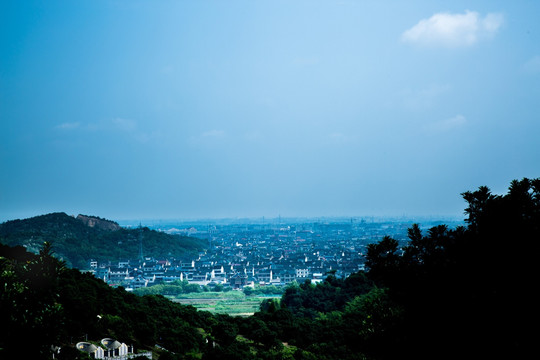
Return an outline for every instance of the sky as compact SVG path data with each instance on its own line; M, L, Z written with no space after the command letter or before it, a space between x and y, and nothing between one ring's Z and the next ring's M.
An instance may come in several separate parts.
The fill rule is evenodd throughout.
M0 1L0 221L56 212L93 215L111 219L191 219L202 218L362 216L462 216L466 204L459 194L486 185L495 193L505 193L512 179L540 177L540 2L534 1L236 1L155 1L143 0L11 1Z

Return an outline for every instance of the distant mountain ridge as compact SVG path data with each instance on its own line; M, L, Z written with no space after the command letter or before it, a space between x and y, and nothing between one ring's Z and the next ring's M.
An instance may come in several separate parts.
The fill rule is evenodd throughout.
M98 217L85 215L71 216L63 212L57 212L20 220L13 220L0 224L0 243L12 246L20 245L26 247L29 251L37 252L45 241L50 242L57 257L66 261L69 266L81 269L86 269L91 258L100 261L116 261L122 259L139 259L141 244L144 256L151 256L157 258L180 258L189 257L206 248L208 241L186 236L173 235L151 230L145 227L130 229L123 228L116 222Z

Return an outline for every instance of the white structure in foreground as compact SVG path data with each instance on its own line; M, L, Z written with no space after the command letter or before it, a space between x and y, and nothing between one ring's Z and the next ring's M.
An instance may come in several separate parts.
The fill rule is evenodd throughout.
M98 359L125 360L140 356L145 356L150 359L152 359L152 353L150 352L135 354L132 346L128 346L124 343L121 343L116 340L109 338L105 338L101 340L101 344L103 347L94 345L94 344L87 342L80 342L76 344L76 348L81 351L86 352L94 359Z

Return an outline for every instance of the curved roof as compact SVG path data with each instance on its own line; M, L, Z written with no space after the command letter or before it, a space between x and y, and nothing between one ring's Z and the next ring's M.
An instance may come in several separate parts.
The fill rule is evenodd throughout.
M105 338L101 340L101 344L107 348L107 349L112 350L119 348L122 345L118 341L110 338Z
M76 344L76 348L81 351L87 352L88 353L92 353L96 351L97 349L97 347L93 344L86 342L80 342Z

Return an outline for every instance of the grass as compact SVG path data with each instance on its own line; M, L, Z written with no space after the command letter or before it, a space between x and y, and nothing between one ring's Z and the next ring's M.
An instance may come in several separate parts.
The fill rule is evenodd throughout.
M222 314L226 314L234 316L248 316L259 310L259 306L264 299L273 298L279 298L280 295L271 296L265 295L256 295L246 296L242 291L229 291L227 292L207 292L184 294L174 297L169 297L172 301L180 303L184 305L191 305L200 310L208 311L212 313Z

